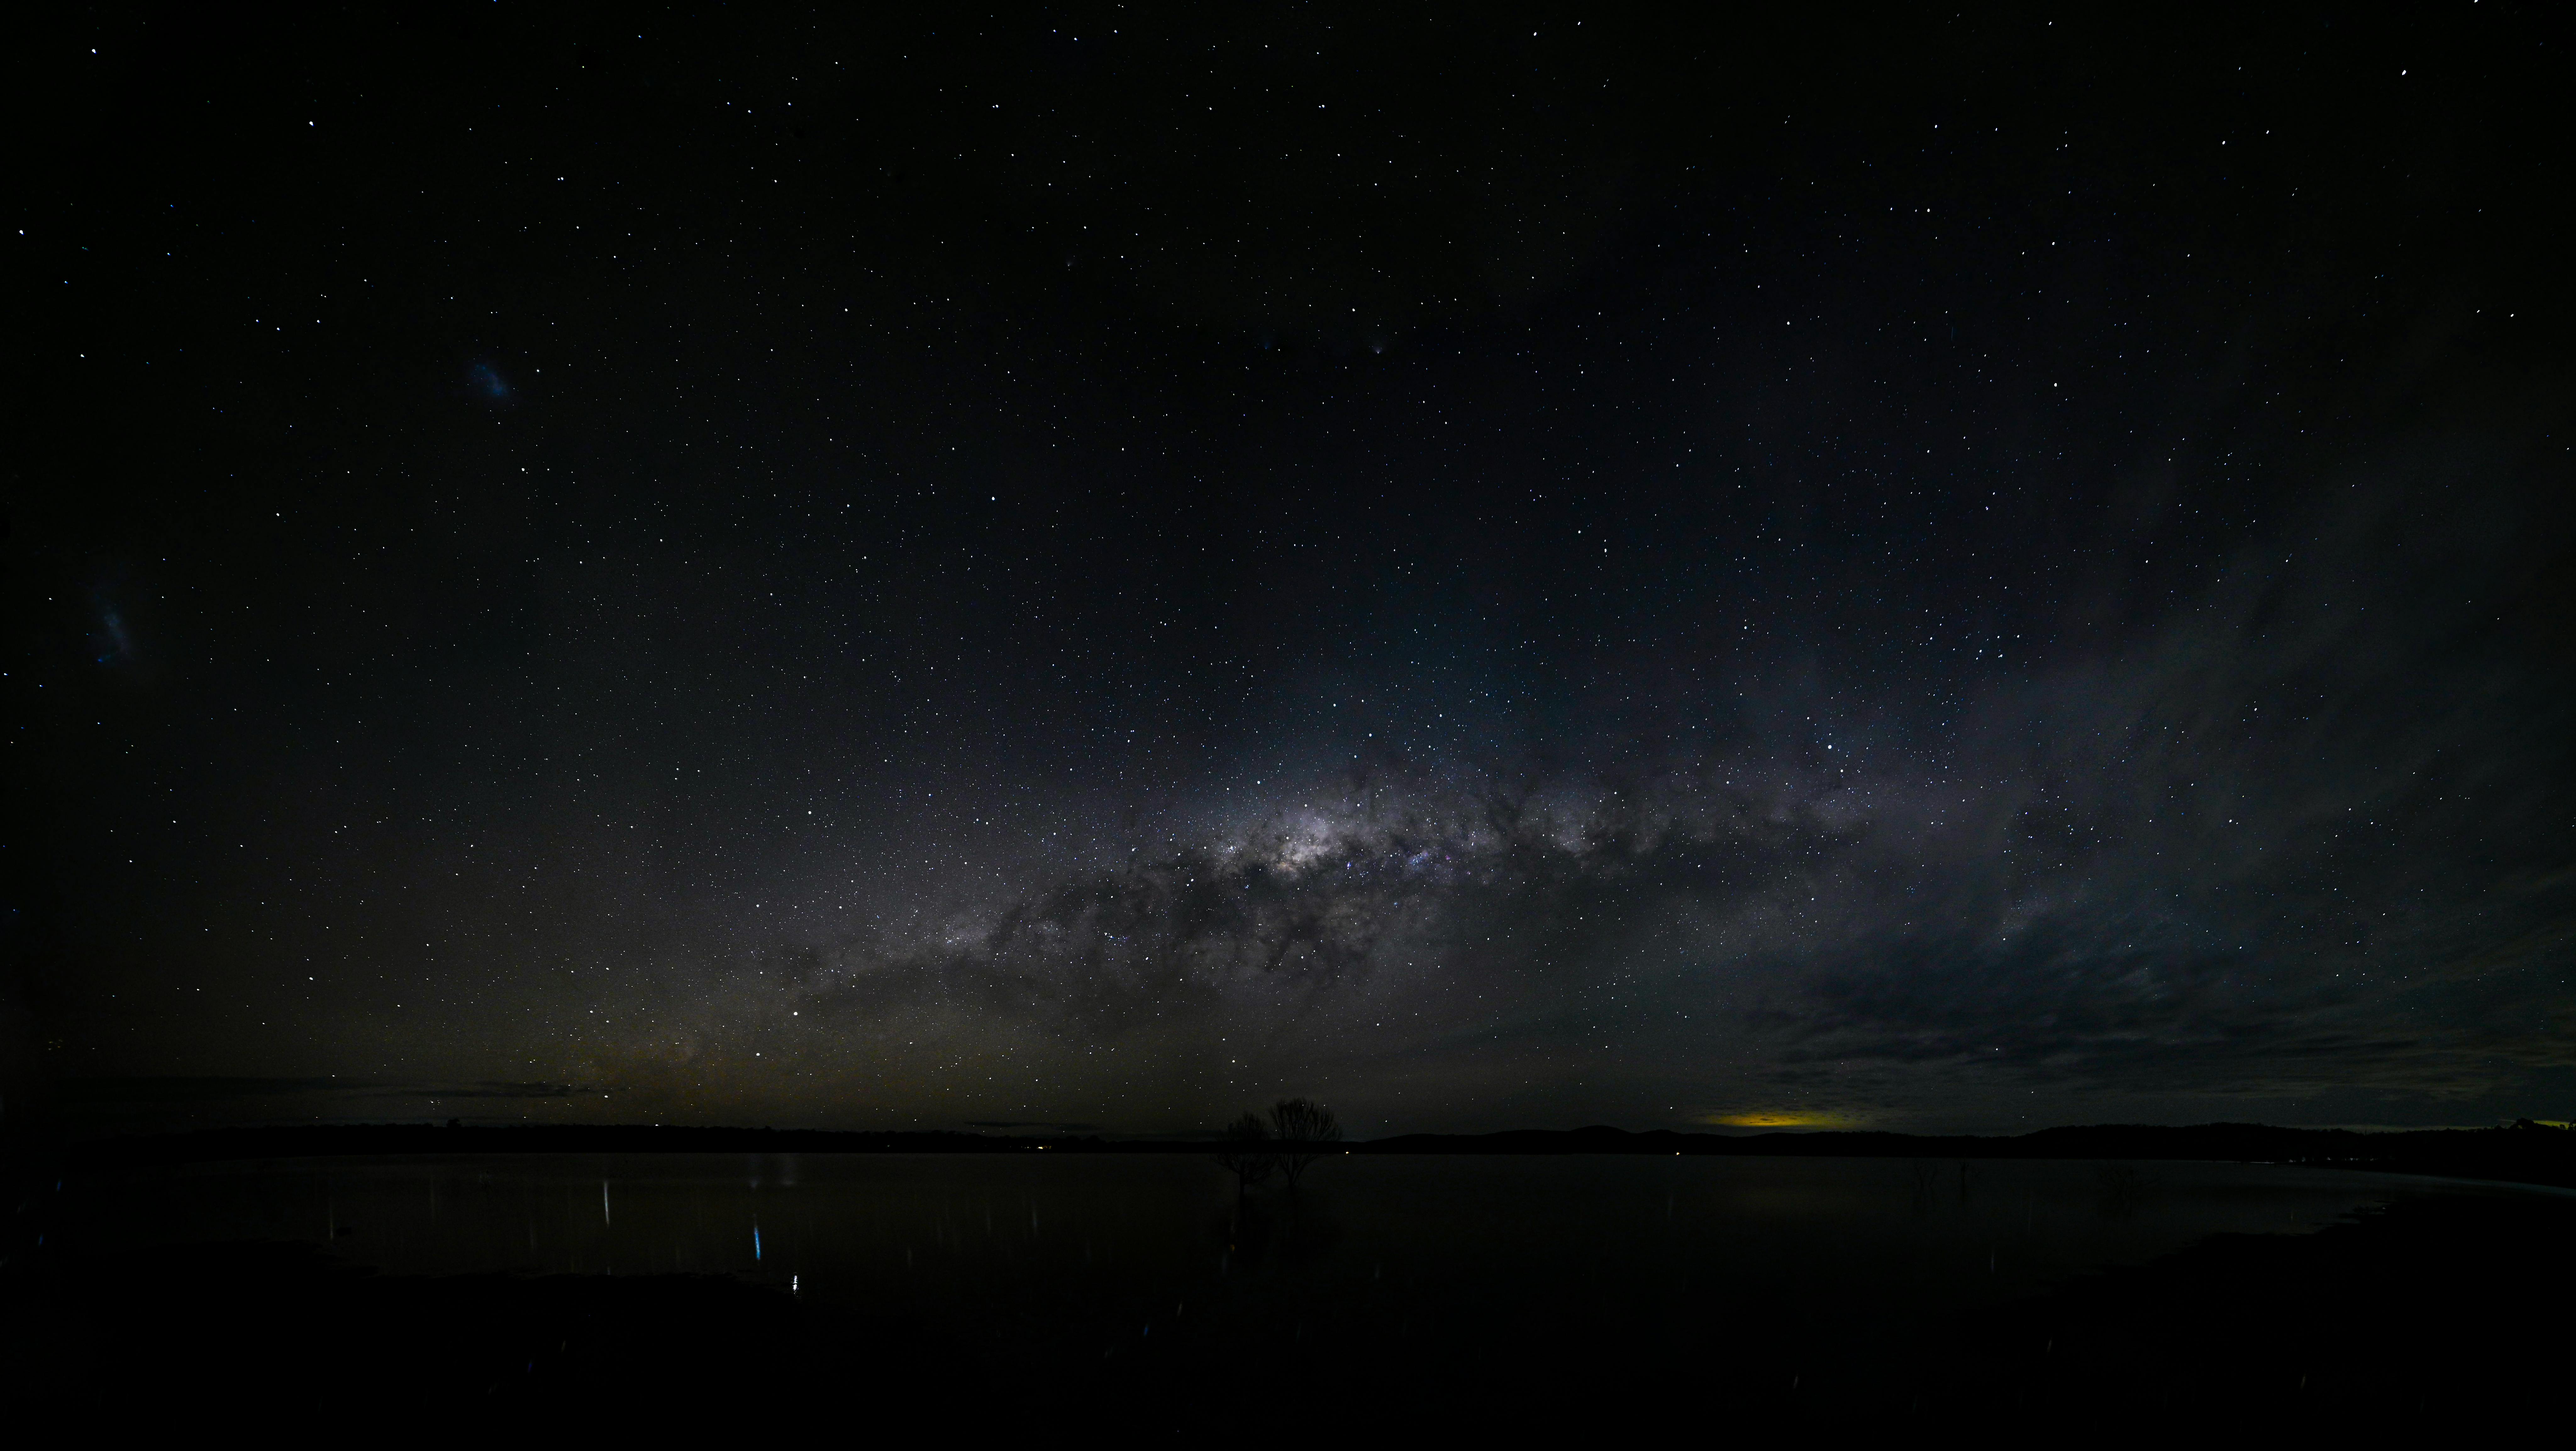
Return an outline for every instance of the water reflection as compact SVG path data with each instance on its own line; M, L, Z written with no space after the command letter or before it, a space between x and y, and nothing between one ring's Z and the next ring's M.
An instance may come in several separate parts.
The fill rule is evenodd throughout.
M306 1239L352 1264L395 1273L724 1274L794 1292L809 1305L866 1307L978 1338L1118 1354L1177 1326L1274 1325L1283 1335L1470 1336L1584 1320L1660 1326L1686 1346L1714 1305L1759 1318L1776 1337L1871 1337L1967 1306L2037 1291L2093 1268L2141 1262L2214 1233L2309 1230L2385 1197L2393 1181L2323 1170L2232 1165L1603 1157L1328 1157L1295 1195L1275 1184L1250 1188L1207 1161L1185 1156L852 1155L425 1158L199 1167L132 1177L96 1190L84 1222L94 1244Z
M2098 1211L2105 1220L2125 1220L2134 1218L2155 1198L2155 1183L2139 1165L2120 1161L2109 1161L2095 1165L2095 1182Z
M2186 1284L2169 1315L2140 1292L2085 1312L2080 1285L2051 1300L2075 1318L2015 1328L2031 1294L2220 1235L2314 1229L2400 1192L2429 1193L2426 1182L2288 1167L1929 1160L1324 1156L1295 1195L1276 1181L1251 1187L1195 1155L413 1158L204 1166L131 1175L78 1188L42 1293L20 1301L20 1340L105 1385L125 1366L195 1366L200 1383L259 1395L284 1365L324 1364L361 1401L424 1368L480 1395L586 1406L750 1383L832 1383L857 1373L928 1405L982 1403L985 1384L1044 1384L1076 1397L1107 1386L1183 1426L1221 1421L1245 1367L1317 1377L1384 1404L1516 1406L1548 1394L1592 1410L1599 1385L1687 1387L1713 1404L1922 1406L1964 1383L1989 1407L2017 1406L2067 1358L2058 1331L2097 1367L2141 1365L2139 1349L2190 1342L2176 1315L2232 1325L2264 1318L2217 1305L2212 1287L2244 1282L2248 1306L2279 1307L2378 1280L2350 1255L2283 1278L2266 1268L2284 1240L2221 1239L2213 1270ZM2417 1246L2437 1266L2453 1245Z
M1331 1194L1311 1187L1302 1191L1242 1196L1211 1220L1213 1241L1221 1246L1220 1273L1260 1274L1298 1270L1331 1252L1343 1237L1343 1228L1333 1211Z

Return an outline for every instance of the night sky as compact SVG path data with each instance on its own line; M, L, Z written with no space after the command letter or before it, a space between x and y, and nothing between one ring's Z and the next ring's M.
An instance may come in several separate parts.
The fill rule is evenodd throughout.
M1201 1130L1285 1092L1323 1097L1355 1131L1809 1124L1990 1132L2099 1121L2463 1124L2576 1110L2576 514L2563 11L2454 0L2390 12L1841 14L1673 28L1651 11L1267 7L674 15L470 5L334 18L181 8L73 13L14 46L6 568L8 1111L126 1125L327 1118Z

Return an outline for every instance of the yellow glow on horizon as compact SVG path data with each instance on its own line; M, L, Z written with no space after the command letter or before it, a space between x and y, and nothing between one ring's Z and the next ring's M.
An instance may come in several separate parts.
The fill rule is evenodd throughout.
M1850 1127L1853 1121L1844 1116L1830 1113L1801 1111L1774 1111L1709 1115L1702 1121L1721 1126L1759 1128L1816 1127Z

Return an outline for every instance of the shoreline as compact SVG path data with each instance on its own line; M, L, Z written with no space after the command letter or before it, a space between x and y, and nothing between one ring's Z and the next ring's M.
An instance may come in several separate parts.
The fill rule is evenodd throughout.
M2481 1130L2445 1129L2373 1133L2216 1124L2185 1127L2104 1125L1992 1137L1825 1131L1727 1135L1614 1129L1520 1130L1481 1135L1405 1135L1332 1146L1353 1155L1590 1155L2186 1161L2280 1164L2402 1174L2496 1185L2576 1190L2576 1132L2531 1123ZM1109 1139L1094 1135L1015 1135L943 1131L891 1132L642 1125L459 1126L412 1123L250 1127L114 1136L8 1147L12 1158L35 1152L73 1168L331 1157L482 1154L824 1153L979 1154L1205 1154L1218 1147L1211 1139Z

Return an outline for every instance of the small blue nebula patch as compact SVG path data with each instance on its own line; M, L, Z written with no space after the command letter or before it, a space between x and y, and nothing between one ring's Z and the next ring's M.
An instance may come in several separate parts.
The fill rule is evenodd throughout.
M487 364L477 363L469 371L469 385L476 396L490 402L506 402L514 395L510 386L493 367Z
M135 643L130 630L120 611L112 605L100 604L93 639L97 664L110 665L131 661L135 652Z

